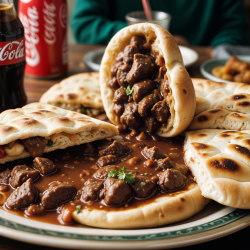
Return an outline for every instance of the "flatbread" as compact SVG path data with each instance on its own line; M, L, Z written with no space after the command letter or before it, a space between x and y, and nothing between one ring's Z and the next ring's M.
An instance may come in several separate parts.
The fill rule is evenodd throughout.
M196 105L195 116L201 113L210 109L220 109L218 108L224 109L235 112L250 113L250 99L249 101L250 93L250 85L243 83L234 83L228 84L224 82L216 82L204 79L192 78L192 81L195 89L196 99Z
M65 79L59 83L51 87L48 91L44 93L39 102L53 105L58 107L67 109L68 110L75 111L82 106L97 109L104 111L103 105L101 97L100 87L99 80L99 72L93 72L89 73L82 73L74 75Z
M245 130L249 130L250 128L250 113L246 114L238 112L232 112L225 109L211 109L206 111L205 111L195 117L194 118L192 122L188 128L188 130L210 129L223 129L240 130L238 131Z
M241 131L210 129L205 129L203 130L187 132L184 147L184 156L186 163L190 168L201 190L203 196L214 200L224 205L230 206L235 208L250 209L250 130Z
M105 111L109 119L113 124L117 125L121 124L119 117L115 114L113 109L114 107L113 99L115 90L108 85L108 82L111 78L111 74L110 70L113 62L120 51L121 52L129 43L129 41L133 35L144 35L148 39L152 40L153 42L151 46L152 50L155 54L162 55L165 61L165 65L167 69L167 74L169 82L170 90L169 98L168 102L171 115L168 120L167 123L162 125L157 132L158 135L162 137L172 137L177 135L187 128L193 118L195 110L195 94L192 82L184 66L181 54L178 46L171 34L168 31L157 25L149 23L141 23L126 27L121 30L112 38L107 47L104 54L101 65L100 74L101 93Z
M250 129L250 86L247 84L235 83L229 84L221 82L215 82L203 79L192 79L195 88L197 104L195 113L196 115L187 130L193 130L210 128L244 130Z
M197 184L193 183L184 191L180 191L177 195L166 197L162 197L158 198L153 202L149 204L132 209L128 209L123 211L104 211L96 209L90 210L86 209L82 209L80 213L74 211L72 215L73 219L79 223L90 226L104 228L126 229L137 228L145 228L161 226L183 220L188 218L194 215L203 209L209 202L209 200L203 197L199 188Z
M36 103L32 103L21 108L3 111L0 115L0 145L5 145L13 141L37 136L48 137L53 141L53 146L49 147L45 147L45 153L53 151L57 149L63 149L72 146L81 144L114 136L118 134L117 128L111 124L95 119L85 115L70 111L46 104ZM18 159L29 157L30 153L25 149L21 155L13 157L7 156L4 158L0 159L0 164Z

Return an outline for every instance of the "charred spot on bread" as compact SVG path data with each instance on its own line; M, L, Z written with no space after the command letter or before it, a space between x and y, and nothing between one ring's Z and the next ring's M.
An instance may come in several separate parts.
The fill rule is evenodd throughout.
M244 95L233 95L232 98L234 100L244 99L246 96Z
M243 107L247 106L250 106L250 102L247 101L243 102L237 103L237 106L245 106Z
M250 160L250 150L242 146L238 145L233 145L233 146L235 149L237 151L241 154L247 156Z
M221 109L212 109L214 110L210 110L209 113L213 113L211 114L217 113L221 111Z
M214 160L209 163L210 166L218 169L230 171L235 172L239 170L240 168L238 164L234 161L232 159L228 159L224 158L225 159L218 160Z
M202 115L198 117L198 121L201 122L207 121L208 119L208 117L204 115Z
M201 143L192 143L194 147L194 148L199 149L205 149L209 148L209 146L205 144Z

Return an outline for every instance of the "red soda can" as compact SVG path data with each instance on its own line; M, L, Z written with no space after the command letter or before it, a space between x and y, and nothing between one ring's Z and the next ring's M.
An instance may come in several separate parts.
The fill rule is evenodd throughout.
M37 78L55 78L65 74L67 70L68 61L67 52L68 54L67 35L67 4L66 0L19 0L18 13L20 19L23 24L25 32L26 65L25 69L25 73L30 76Z

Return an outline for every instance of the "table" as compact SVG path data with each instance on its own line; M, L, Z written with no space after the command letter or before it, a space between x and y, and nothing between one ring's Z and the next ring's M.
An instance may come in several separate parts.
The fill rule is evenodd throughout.
M46 91L53 85L61 80L66 77L77 73L86 72L90 71L83 62L83 56L88 52L94 49L102 48L101 46L95 45L69 45L69 69L67 75L66 75L60 79L48 80L39 80L27 77L25 77L24 82L25 89L28 99L28 103L32 102L39 101L42 94ZM250 248L249 243L250 227L233 234L219 239L204 243L192 246L180 248L175 248L181 250L209 250L213 249L215 250L220 248L225 249L239 249L244 250ZM211 54L212 48L208 47L190 47L193 49L199 54L199 60L193 65L188 68L188 72L192 78L203 78L200 72L199 68L201 63L207 60L212 58ZM34 245L16 241L2 237L0 237L0 249L17 250L25 249L27 250L31 249L42 250L53 250L57 248L54 248Z

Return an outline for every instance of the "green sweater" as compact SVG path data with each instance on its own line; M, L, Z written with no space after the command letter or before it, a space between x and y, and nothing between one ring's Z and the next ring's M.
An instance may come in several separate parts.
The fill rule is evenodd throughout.
M242 0L150 0L152 10L157 10L164 11L172 15L169 31L173 34L184 36L188 40L191 45L208 45L215 46L221 44L244 45L248 45L247 31L248 27L246 19L246 14L244 9ZM75 38L78 43L107 44L115 33L127 25L125 19L125 14L132 11L138 10L142 10L142 5L141 0L76 0L71 20L71 24Z

